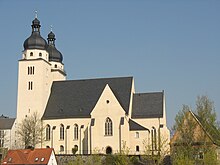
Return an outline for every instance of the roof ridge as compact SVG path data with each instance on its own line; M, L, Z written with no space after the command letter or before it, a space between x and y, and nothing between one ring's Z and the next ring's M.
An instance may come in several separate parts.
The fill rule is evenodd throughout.
M131 78L135 78L132 76L127 76L123 77L108 77L102 78L100 77L94 78L82 79L84 78L80 79L67 80L57 81L53 81L56 82L66 82L79 81L83 81L96 80L100 80L115 79L120 79Z

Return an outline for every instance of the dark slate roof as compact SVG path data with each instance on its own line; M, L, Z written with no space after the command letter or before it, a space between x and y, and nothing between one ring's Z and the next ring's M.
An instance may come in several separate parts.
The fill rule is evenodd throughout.
M14 123L15 119L16 118L0 118L0 129L4 129L2 130L7 129L11 129Z
M159 118L163 117L163 92L157 92L153 93L144 93L134 94L133 97L132 113L131 117L134 118Z
M143 130L148 130L148 129L142 126L131 119L129 119L129 129L130 131Z
M42 119L56 119L69 118L90 117L90 114L96 104L104 89L107 84L108 84L121 105L127 114L129 110L130 99L131 95L132 82L133 78L131 77L121 77L119 78L110 78L90 79L80 80L58 81L54 82L51 89L51 93Z

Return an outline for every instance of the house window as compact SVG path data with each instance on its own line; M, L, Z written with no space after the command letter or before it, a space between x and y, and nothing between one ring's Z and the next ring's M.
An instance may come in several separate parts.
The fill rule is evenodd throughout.
M12 158L10 157L9 156L8 163L11 163L12 162Z
M139 138L139 132L135 132L135 138Z
M204 158L204 154L201 150L198 154L198 159L203 160Z
M136 146L136 152L139 152L139 146Z
M63 152L64 150L64 146L62 145L60 145L60 152Z
M105 135L108 136L112 136L113 132L112 134L113 130L112 132L112 120L108 117L107 119L106 117L105 126Z
M4 139L2 137L0 140L0 147L4 147Z
M60 126L60 140L64 140L64 125L62 123Z
M50 139L50 125L47 125L46 128L46 140L49 141Z
M78 140L78 125L76 123L74 126L74 140Z
M0 130L0 138L4 138L4 130Z
M30 81L28 83L28 90L32 90L33 88L33 83L34 82Z

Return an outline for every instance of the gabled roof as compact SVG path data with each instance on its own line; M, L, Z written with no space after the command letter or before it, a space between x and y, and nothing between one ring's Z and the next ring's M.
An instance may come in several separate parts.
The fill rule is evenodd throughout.
M0 129L4 129L2 130L7 129L11 129L15 121L15 118L2 118L4 117L0 118Z
M39 148L41 149L37 149L31 150L32 149L16 150L9 150L6 156L2 162L4 162L1 164L15 164L22 165L20 164L29 165L35 164L42 165L47 165L48 163L53 150L52 148Z
M195 119L205 132L210 138L214 144L218 145L219 147L220 145L220 133L214 125L211 125L206 122L201 118L197 115L191 111L189 111ZM208 126L208 127L206 126L207 124Z
M130 116L133 118L159 118L163 117L163 92L156 92L154 93L137 93L133 95L132 115Z
M120 77L118 78L108 78L92 79L78 80L60 81L54 82L51 89L51 93L42 119L51 119L74 118L86 118L90 117L90 114L96 104L102 93L107 83L111 89L121 105L128 115L131 93L132 83L133 77Z
M148 129L135 122L134 120L130 119L129 120L129 130L132 131L141 130L139 131L144 130L148 130Z

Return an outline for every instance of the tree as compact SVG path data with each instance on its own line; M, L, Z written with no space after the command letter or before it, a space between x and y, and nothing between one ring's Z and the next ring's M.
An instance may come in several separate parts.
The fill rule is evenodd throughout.
M172 139L171 146L172 147L171 154L174 164L193 164L197 163L202 164L217 164L215 145L213 145L213 139L210 139L210 136L215 137L220 137L220 133L218 127L217 129L218 124L216 114L214 110L214 103L206 96L198 96L196 101L196 105L195 112L192 112L191 108L187 105L183 105L182 110L176 115L175 122L173 129L175 133Z
M194 145L192 144L196 141L195 138L194 133L196 126L195 120L193 120L193 119L190 112L192 111L190 107L187 105L183 105L182 110L178 112L178 113L175 118L175 123L173 127L173 132L174 130L175 134L172 140L173 141L176 141L173 143L172 141L171 145L171 153L172 159L174 164L178 165L185 164L191 165L195 164L195 161L194 156L196 152L196 148L192 146Z
M19 137L20 142L21 142L25 149L30 148L35 148L37 144L38 144L42 143L44 139L43 132L44 129L41 121L39 116L37 112L34 112L32 115L25 118L19 123L17 132Z

